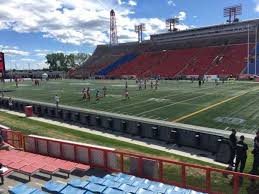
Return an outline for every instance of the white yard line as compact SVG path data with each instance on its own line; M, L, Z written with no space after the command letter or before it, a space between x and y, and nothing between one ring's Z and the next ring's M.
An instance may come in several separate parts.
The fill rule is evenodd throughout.
M151 112L161 109L171 106L185 102L187 102L191 100L205 96L209 95L211 94L204 94L199 96L198 96L184 100L173 103L163 106L161 106L157 108L142 112L143 113L136 114L136 116L138 116Z

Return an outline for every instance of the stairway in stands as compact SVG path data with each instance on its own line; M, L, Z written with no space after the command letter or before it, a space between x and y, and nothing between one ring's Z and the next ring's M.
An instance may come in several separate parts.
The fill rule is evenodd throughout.
M228 75L236 75L240 74L245 67L246 60L247 54L247 44L237 44L235 45L228 45L224 52L221 56L222 57L220 61L211 69L206 73L208 74L222 75L220 74Z

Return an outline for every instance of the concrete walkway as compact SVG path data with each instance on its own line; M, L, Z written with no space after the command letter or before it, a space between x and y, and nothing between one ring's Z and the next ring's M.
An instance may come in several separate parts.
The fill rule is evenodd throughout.
M211 153L187 147L183 147L179 148L178 146L174 145L169 145L153 140L144 138L145 142L144 143L142 138L136 138L132 139L132 137L128 135L125 135L121 133L114 133L112 134L105 131L98 131L91 129L61 122L43 118L35 117L31 117L27 118L30 119L46 123L50 123L54 125L60 126L79 131L93 134L113 139L122 141L142 146L166 152L182 156L189 158L195 159L213 164L214 164L226 167L226 165L221 163L217 162L214 161L215 157ZM23 117L25 117L25 114L7 110L3 109L0 109L1 112L3 112Z

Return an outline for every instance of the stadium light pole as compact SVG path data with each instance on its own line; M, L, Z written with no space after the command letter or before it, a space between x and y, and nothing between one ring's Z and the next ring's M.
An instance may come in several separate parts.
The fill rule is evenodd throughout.
M241 15L242 13L242 5L241 4L237 5L228 7L225 7L223 13L225 18L226 17L228 18L227 22L230 23L239 21L237 20L239 19L235 17L238 15ZM232 19L233 17L233 21Z
M145 25L146 24L141 23L143 24L135 25L135 31L138 35L138 41L140 44L143 40L143 31L145 31L146 30Z
M118 44L117 28L116 20L115 11L112 9L110 12L110 45L114 45Z
M176 25L179 24L179 18L175 17L176 18L170 18L166 20L166 27L167 27L169 32L176 31L177 31Z

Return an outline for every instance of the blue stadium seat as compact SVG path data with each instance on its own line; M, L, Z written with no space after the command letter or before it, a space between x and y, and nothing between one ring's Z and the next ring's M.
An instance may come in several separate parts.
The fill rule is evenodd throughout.
M88 191L84 194L95 194L93 192L89 191Z
M127 179L129 179L134 176L122 173L119 173L115 175L118 176L116 177Z
M169 186L170 187L169 185L164 185L166 184L156 182L152 182L150 186L149 185L148 190L150 190L156 192L165 193Z
M109 188L105 189L105 191L101 194L126 194L124 191L117 189L112 188Z
M47 194L47 193L37 189L37 190L30 194Z
M185 191L176 191L172 188L168 189L167 190L164 194L185 194Z
M102 178L112 180L114 181L116 181L120 178L119 177L111 175L107 174L109 175L107 175Z
M133 186L141 188L146 189L151 185L151 181L147 180L149 179L145 179L141 181L136 181L132 184Z
M134 182L137 181L144 181L145 179L139 177L131 176L129 180L133 180Z
M107 187L102 185L93 183L89 183L85 188L87 190L93 192L102 193Z
M180 193L187 194L189 194L191 190L189 190L182 188L178 187L174 187L174 191L176 191Z
M126 184L122 184L119 188L119 189L124 191L128 193L136 193L139 188L137 187Z
M189 194L207 194L205 193L194 191L193 190L188 193Z
M106 180L101 184L112 188L119 188L122 183L116 182L112 180L107 180L109 179Z
M68 185L60 192L58 193L63 194L83 194L87 191L82 189L81 189L73 187L74 186Z
M135 193L138 194L158 194L155 192L151 191L141 188Z
M105 179L94 176L90 176L92 177L89 177L88 181L92 183L102 184L105 180Z
M88 181L84 181L78 178L79 179L74 179L69 182L68 184L74 187L79 188L83 188L88 184L90 183Z
M10 194L30 194L36 191L37 189L29 187L28 185L24 184L17 184L16 186L8 190Z
M126 184L131 185L134 183L134 180L130 180L127 178L119 178L117 181L117 182Z
M51 180L47 182L47 184L46 182L44 186L42 186L42 189L48 192L59 192L66 187L66 184L58 182L56 182Z

